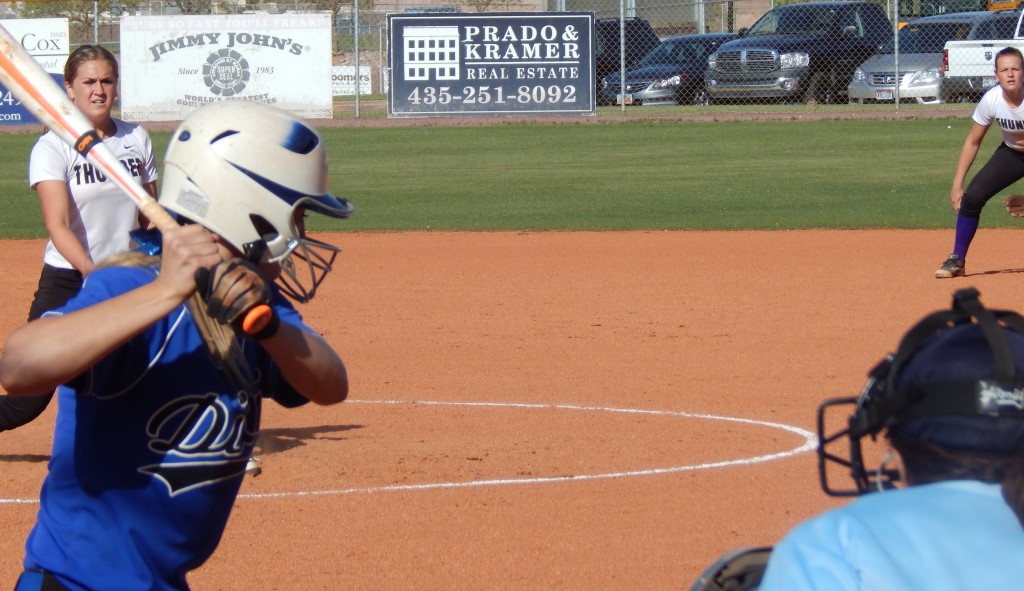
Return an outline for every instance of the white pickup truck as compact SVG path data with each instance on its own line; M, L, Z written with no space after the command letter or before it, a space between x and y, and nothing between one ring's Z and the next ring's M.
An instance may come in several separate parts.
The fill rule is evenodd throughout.
M943 55L942 81L940 92L942 102L976 102L984 92L997 84L994 73L994 59L997 52L1006 47L1013 46L1024 51L1024 31L1022 27L1024 11L1009 10L1001 11L996 19L991 22L992 28L990 33L971 40L949 41L945 43Z

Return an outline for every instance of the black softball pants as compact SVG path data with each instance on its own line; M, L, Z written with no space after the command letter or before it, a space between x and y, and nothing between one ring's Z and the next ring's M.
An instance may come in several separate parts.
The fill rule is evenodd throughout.
M73 269L63 269L44 264L27 320L32 321L42 316L45 312L62 306L80 291L83 279L82 274ZM43 413L53 397L53 391L35 396L0 396L0 431L14 429L30 422Z
M998 193L1024 177L1024 153L1011 148L1002 142L997 148L987 163L973 177L965 189L959 212L964 217L979 218L983 207L990 199Z
M20 576L16 584L15 591L68 591L68 588L61 583L56 577L49 573L37 570L25 570Z

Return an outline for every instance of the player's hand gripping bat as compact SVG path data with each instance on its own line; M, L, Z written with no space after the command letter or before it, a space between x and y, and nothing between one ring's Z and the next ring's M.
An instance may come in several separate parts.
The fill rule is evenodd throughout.
M0 80L37 119L96 166L134 201L145 216L162 232L174 227L178 224L142 187L130 174L103 142L91 124L68 97L66 93L4 27L0 26ZM189 306L209 352L236 386L243 387L250 392L255 392L250 370L246 364L231 330L206 314L201 294L197 291L189 301ZM260 305L250 311L241 325L254 333L261 329L272 312L266 305Z

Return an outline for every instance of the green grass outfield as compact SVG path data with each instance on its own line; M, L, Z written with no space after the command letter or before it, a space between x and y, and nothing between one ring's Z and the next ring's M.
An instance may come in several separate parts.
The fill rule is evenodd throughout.
M674 121L651 119L594 124L506 122L498 125L321 128L329 149L331 191L351 199L358 209L352 219L342 222L313 221L313 230L382 231L427 230L708 230L836 228L952 228L954 218L947 196L958 153L971 121L968 117L929 119L788 121ZM37 200L26 185L27 161L35 133L0 134L0 238L45 237ZM1016 225L1003 209L1001 195L990 203L981 222L986 227ZM999 132L993 129L983 147L974 171L998 144ZM152 132L158 153L162 156L169 133ZM1024 184L1005 192L1024 191Z

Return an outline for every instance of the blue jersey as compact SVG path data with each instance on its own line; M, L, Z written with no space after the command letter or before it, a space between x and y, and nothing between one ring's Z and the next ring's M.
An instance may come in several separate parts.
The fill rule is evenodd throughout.
M261 395L272 396L288 407L306 402L279 375L268 354L257 344L242 341L244 354L257 377L258 392L245 392L233 387L213 363L185 304L58 390L59 404L49 470L40 494L40 512L26 543L25 568L49 571L70 589L113 589L126 590L187 589L186 573L202 564L211 555L220 540L259 430ZM51 314L69 313L125 293L153 280L158 270L151 267L109 267L89 274L79 295ZM274 307L282 322L304 326L296 310L275 291Z
M866 495L848 505L802 523L783 539L773 550L759 591L961 591L971 589L1002 590L1019 589L1024 579L1024 528L1002 497L999 486L973 481L949 481Z

